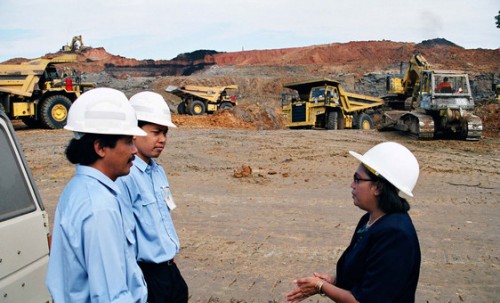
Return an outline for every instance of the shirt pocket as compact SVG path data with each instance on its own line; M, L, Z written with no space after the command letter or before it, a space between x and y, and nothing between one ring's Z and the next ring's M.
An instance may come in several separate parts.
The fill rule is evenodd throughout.
M139 220L141 225L153 226L157 226L161 221L160 213L158 207L157 202L155 201L144 201L140 204L141 210L140 208L139 216L138 220Z

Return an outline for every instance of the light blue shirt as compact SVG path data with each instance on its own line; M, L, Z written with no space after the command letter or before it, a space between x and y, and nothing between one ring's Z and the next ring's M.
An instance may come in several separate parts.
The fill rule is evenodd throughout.
M136 262L134 250L135 246L134 228L133 221L122 217L120 204L117 198L118 188L114 182L98 170L88 166L77 165L76 174L65 187L57 206L54 223L46 284L55 302L59 303L100 302L147 302L147 288L141 271Z
M137 260L145 262L160 263L173 259L179 251L180 243L166 201L165 195L170 194L169 186L165 172L163 168L151 159L151 164L149 165L136 155L129 175L118 178L116 182L120 188L121 193L118 198L122 200L122 205L129 205L135 217L137 225L136 235L137 237Z

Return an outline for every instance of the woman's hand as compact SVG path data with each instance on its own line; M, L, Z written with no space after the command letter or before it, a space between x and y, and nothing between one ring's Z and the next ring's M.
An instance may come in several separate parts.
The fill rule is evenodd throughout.
M326 274L322 274L315 272L313 273L314 277L315 277L319 278L326 282L330 284L335 285L335 279L331 276Z
M297 287L285 295L286 302L291 303L299 302L309 297L318 293L318 289L316 287L317 283L321 281L320 277L307 277L309 278L304 278L293 280Z

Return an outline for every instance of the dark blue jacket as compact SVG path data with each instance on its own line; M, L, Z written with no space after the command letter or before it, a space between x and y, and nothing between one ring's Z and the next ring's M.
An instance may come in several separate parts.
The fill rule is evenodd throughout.
M415 294L419 276L421 256L418 238L412 222L407 213L397 213L384 215L368 229L364 228L369 218L368 212L360 219L350 244L337 263L337 269L336 286L350 291L359 302L405 302L415 302Z

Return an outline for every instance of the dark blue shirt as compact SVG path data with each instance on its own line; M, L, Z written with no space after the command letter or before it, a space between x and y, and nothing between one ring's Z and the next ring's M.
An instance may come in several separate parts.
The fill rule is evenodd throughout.
M407 213L397 213L384 215L367 230L365 226L369 218L368 212L360 219L350 244L337 263L337 269L336 286L350 291L359 302L414 302L416 289L420 270L421 256L418 238L412 222Z

